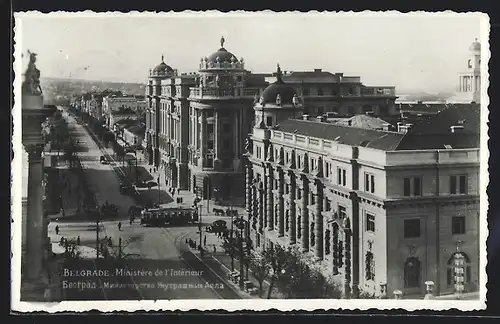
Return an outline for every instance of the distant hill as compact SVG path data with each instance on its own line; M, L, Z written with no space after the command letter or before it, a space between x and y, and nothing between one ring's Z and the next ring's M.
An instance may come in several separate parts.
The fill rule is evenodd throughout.
M92 91L102 91L107 89L109 90L120 91L125 94L132 95L144 95L145 91L145 84L138 83L118 82L76 79L72 78L43 78L42 76L41 81L42 90L50 95L69 95L77 93L82 93Z
M440 92L436 93L420 92L406 92L404 93L402 92L397 94L399 101L441 101L445 102L445 101L450 98L455 94L452 92Z

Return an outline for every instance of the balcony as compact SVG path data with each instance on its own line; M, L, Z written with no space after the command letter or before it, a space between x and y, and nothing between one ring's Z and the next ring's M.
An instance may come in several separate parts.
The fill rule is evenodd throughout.
M258 96L261 92L261 88L228 88L204 87L191 87L190 90L190 98L215 99L223 99L246 98L253 98L257 95Z
M366 97L385 97L390 96L388 97L394 96L396 95L394 86L390 87L382 87L370 86L366 86L361 88L361 96Z

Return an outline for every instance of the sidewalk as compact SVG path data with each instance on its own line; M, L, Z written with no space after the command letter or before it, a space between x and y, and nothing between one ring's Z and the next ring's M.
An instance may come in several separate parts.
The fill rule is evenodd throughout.
M203 262L219 275L223 278L227 278L231 272L231 256L225 253L223 246L224 240L216 235L217 234L203 232L202 236L206 238L205 252L203 258ZM264 280L262 287L262 296L259 297L258 291L254 295L240 290L239 283L235 283L227 279L227 283L232 285L234 289L238 290L248 298L259 299L266 299L268 291L269 285L268 279ZM258 281L254 278L250 269L248 269L248 280L258 289L259 285ZM240 262L235 256L234 261L234 270L238 272L240 271ZM195 241L199 245L199 231L198 233L194 233L188 237ZM271 299L282 298L281 294L274 289L271 295ZM199 257L201 252L193 250L193 253ZM246 275L246 268L244 265L243 270L243 274ZM243 281L248 281L245 277ZM214 251L214 246L216 250Z

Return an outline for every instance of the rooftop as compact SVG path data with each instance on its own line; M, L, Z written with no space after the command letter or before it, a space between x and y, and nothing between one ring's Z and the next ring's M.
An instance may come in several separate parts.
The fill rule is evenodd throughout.
M352 117L348 118L338 118L332 122L338 125L350 126L359 128L372 129L384 129L384 127L389 127L390 123L377 117L370 116L360 114L362 115L356 115Z
M398 150L416 150L453 148L458 149L475 148L479 147L480 111L477 105L464 105L460 106L452 106L429 119L424 119L415 124L407 133L402 133L343 125L336 123L327 123L314 120L302 120L294 119L286 120L274 129L283 132L335 141L342 144L353 146L360 146L387 151ZM451 132L451 126L462 125L463 129L456 133ZM360 117L361 125L365 117Z

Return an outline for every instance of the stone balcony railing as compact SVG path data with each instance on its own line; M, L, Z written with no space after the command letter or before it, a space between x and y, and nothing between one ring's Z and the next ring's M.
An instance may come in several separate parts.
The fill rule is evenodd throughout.
M201 61L199 67L200 70L215 69L234 69L243 70L245 65L244 66L244 62L237 61L229 63L230 62L223 62L219 63L213 62Z
M366 86L361 88L361 96L373 96L378 97L391 96L395 96L396 94L395 88L394 86L390 87L384 87L370 86Z
M257 95L260 95L263 89L259 88L227 88L205 87L194 87L190 89L190 98L216 99L220 99L244 98L253 98Z

